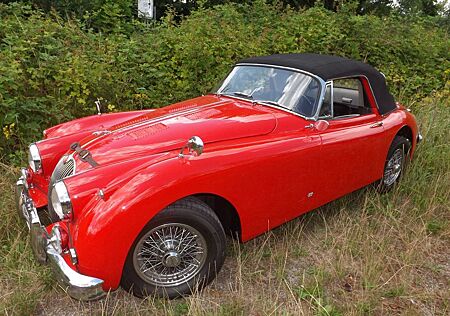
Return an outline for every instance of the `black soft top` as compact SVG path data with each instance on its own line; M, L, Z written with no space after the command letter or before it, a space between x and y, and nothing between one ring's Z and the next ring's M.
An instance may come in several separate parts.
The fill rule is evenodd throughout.
M304 53L298 53L294 54L277 54L273 55L248 58L241 60L236 64L248 63L273 65L293 68L309 72L321 78L325 81L338 78L346 77L363 76L367 77L371 86L380 114L385 114L395 109L396 107L393 96L389 93L384 76L372 66L362 62L338 56Z

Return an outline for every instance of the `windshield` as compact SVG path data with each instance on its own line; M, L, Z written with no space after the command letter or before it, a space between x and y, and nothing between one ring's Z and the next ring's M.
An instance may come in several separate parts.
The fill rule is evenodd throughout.
M234 96L244 98L258 102L279 106L295 112L306 117L312 117L316 112L318 102L321 90L320 82L316 79L309 75L294 71L274 67L262 66L236 66L230 73L217 90L218 94Z

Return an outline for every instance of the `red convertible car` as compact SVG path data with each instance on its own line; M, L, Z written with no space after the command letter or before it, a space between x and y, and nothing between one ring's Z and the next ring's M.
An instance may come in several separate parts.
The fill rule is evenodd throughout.
M82 300L96 299L120 286L138 296L156 295L171 298L187 294L206 285L214 279L224 262L226 234L230 234L245 242L302 214L374 182L382 193L394 186L421 138L414 116L404 107L396 103L386 87L384 75L369 65L341 57L311 54L286 54L250 58L238 62L213 93L158 109L96 115L61 124L44 131L44 139L29 146L29 167L22 169L17 185L19 213L28 223L33 251L38 261L50 263L57 278L70 296Z

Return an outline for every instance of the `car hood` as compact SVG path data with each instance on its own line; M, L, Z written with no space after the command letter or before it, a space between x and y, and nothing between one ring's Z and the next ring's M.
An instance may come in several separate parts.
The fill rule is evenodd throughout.
M108 164L174 150L182 148L190 137L195 136L201 137L205 144L205 152L209 143L261 135L270 133L276 127L276 119L270 108L259 106L254 106L250 103L229 98L221 98L211 95L190 100L152 111L108 128L94 133L80 142L81 147L90 151L94 160L100 165ZM75 154L74 158L77 162L77 172L91 168L88 163L82 162Z

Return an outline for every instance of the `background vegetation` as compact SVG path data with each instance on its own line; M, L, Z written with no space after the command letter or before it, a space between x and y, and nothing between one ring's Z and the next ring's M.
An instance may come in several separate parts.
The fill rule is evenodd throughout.
M114 27L110 20L116 16L121 18L116 20L114 24L128 22L137 17L137 0L21 0L0 0L0 2L6 3L17 2L28 3L47 12L54 10L60 14L61 16L86 20L88 25L98 29L109 32ZM355 9L355 14L368 14L385 15L392 14L434 16L440 15L448 17L450 8L445 6L446 0L266 0L267 3L274 4L279 4L285 7L288 6L295 9L306 9L315 6L321 6L329 10L337 11L344 6L352 5ZM186 15L192 11L200 7L209 8L218 5L230 3L251 4L261 0L153 0L156 10L156 15L158 19L166 15L167 10L173 10L179 14ZM105 25L106 20L110 21Z
M305 52L330 53L363 60L370 63L386 74L392 92L403 102L423 96L442 88L449 75L449 46L448 29L442 26L442 18L399 16L355 15L355 6L343 6L339 12L330 11L319 5L301 12L256 1L252 4L230 4L198 9L177 25L171 12L160 23L148 25L136 21L116 23L120 16L111 17L110 34L86 29L86 20L64 19L55 12L45 13L22 4L0 4L0 123L2 130L0 142L0 156L7 161L18 161L25 145L39 138L43 129L60 122L95 113L93 103L99 97L110 110L126 110L161 106L208 92L226 73L232 64L241 58L254 55L288 52Z
M450 50L448 14L432 0L400 1L401 6L393 10L390 0L364 1L240 1L212 6L222 1L188 1L188 7L168 9L160 22L145 22L137 19L133 0L60 1L0 1L0 211L0 314L60 314L125 313L183 315L189 313L200 314L245 315L250 314L363 315L449 315L450 261L449 245L450 195L450 108L449 100ZM15 214L13 186L27 144L40 138L43 129L67 120L95 113L94 100L101 98L106 111L114 111L158 107L207 92L227 73L233 63L244 57L281 52L311 52L336 54L366 61L385 73L391 90L397 99L413 109L425 138L402 184L392 193L381 197L370 189L362 190L324 207L244 245L239 245L230 241L229 256L217 281L204 292L185 299L168 302L151 298L142 302L120 291L97 303L79 303L68 298L56 284L46 267L38 266L32 257L25 227ZM191 14L184 17L177 15L191 10Z

